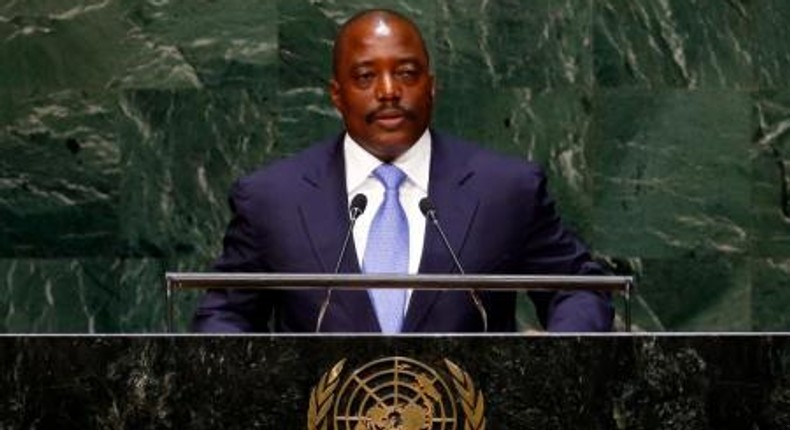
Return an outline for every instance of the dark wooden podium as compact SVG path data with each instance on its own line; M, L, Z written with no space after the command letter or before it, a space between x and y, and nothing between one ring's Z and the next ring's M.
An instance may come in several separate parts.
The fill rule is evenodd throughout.
M163 429L320 429L358 430L376 410L374 406L354 407L353 396L387 403L385 394L377 398L381 388L395 386L381 375L412 375L397 380L403 390L418 386L417 395L403 396L408 406L434 404L430 430L482 428L497 430L554 429L790 429L790 335L782 333L649 333L565 334L528 333L456 335L302 334L215 335L166 333L139 335L0 335L0 429L111 429L130 428ZM214 287L243 288L315 288L315 284L330 288L384 287L439 288L542 289L579 289L602 288L622 294L628 301L632 286L629 278L466 276L377 277L354 275L168 274L168 300L181 289Z
M640 429L790 429L790 337L784 334L641 334L622 333L611 335L523 335L422 336L266 335L220 336L211 335L79 336L0 336L0 429L244 429L309 430L308 412L315 388L337 363L344 362L344 377L371 362L392 357L408 357L440 371L449 359L463 370L483 398L486 429Z

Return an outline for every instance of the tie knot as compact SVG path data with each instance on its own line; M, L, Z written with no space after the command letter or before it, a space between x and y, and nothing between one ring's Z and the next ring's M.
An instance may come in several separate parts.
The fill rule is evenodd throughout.
M406 177L405 173L397 167L391 164L383 164L374 170L374 174L384 185L387 191L398 190L401 184Z

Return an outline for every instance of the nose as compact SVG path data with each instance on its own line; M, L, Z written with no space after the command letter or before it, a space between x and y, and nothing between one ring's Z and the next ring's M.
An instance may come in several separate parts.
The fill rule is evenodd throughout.
M396 100L400 99L401 93L400 87L396 79L389 73L381 74L380 80L379 78L376 85L376 98L381 101L390 100Z

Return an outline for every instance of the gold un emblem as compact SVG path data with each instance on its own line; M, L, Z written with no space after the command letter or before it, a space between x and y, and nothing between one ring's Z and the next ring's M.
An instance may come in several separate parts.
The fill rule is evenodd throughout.
M369 362L353 371L346 379L341 378L346 359L341 360L322 376L311 392L307 424L308 430L485 430L484 399L482 393L476 390L472 380L466 372L446 358L444 364L452 382L452 390L439 372L422 362L406 357L389 357Z

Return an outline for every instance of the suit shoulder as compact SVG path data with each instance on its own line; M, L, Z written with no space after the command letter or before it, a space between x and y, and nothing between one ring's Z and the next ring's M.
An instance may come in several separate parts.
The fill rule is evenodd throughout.
M495 150L484 147L477 143L455 137L441 136L450 146L451 150L468 163L476 172L485 176L504 179L510 178L515 179L533 178L542 179L545 175L544 169L537 162L502 153Z
M337 145L337 138L330 138L312 144L307 148L289 156L271 161L250 173L238 178L234 187L238 189L270 190L277 193L284 188L288 189L303 176L306 171L318 168L330 158Z

